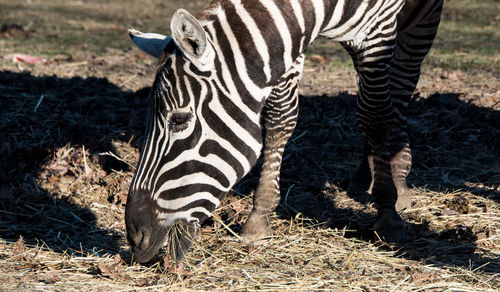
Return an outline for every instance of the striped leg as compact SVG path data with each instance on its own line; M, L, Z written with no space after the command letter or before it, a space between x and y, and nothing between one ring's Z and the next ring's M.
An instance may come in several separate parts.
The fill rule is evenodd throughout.
M418 82L421 64L431 47L439 25L442 6L442 1L437 1L432 3L430 9L426 10L425 16L414 25L398 33L397 39L397 43L391 65L390 78L390 92L395 110L397 122L392 130L390 141L391 165L393 178L398 194L398 199L396 203L396 210L401 210L411 207L410 198L411 193L406 184L406 178L411 168L411 159L412 159L407 129L407 107L411 97Z
M252 211L243 227L243 235L250 239L258 239L263 237L272 235L272 231L269 224L269 214L274 211L280 201L280 190L279 186L280 170L285 145L292 134L296 125L298 114L298 85L301 75L303 60L303 55L301 55L296 62L293 68L278 80L278 85L274 87L273 91L267 100L263 112L264 138L263 163L259 183L256 190L253 201L253 207Z
M373 159L372 150L365 138L362 160L360 164L352 174L350 178L349 186L347 192L351 194L362 193L366 192L371 193L372 186L373 180ZM358 61L358 57L355 50L351 47L344 43L341 43L344 48L348 52L352 59L354 67L359 76Z
M357 105L358 120L361 128L365 134L369 152L367 151L367 163L364 163L364 168L369 170L372 165L373 182L372 195L379 212L374 227L380 236L390 241L401 241L406 238L404 222L395 210L398 193L392 175L391 163L393 156L392 150L389 146L391 134L397 126L397 121L394 108L390 94L389 79L390 67L396 40L395 23L380 33L366 40L365 44L355 50L355 54L359 79L359 95Z
M421 64L429 50L436 34L440 19L442 1L427 2L425 8L420 11L421 15L413 16L408 10L406 17L412 15L410 25L398 33L396 46L391 64L389 87L397 121L391 131L389 142L390 161L393 179L397 190L398 196L395 210L400 211L410 207L410 197L411 193L406 184L406 178L411 168L411 153L407 129L407 107L419 78ZM361 192L371 192L373 172L373 161L372 150L366 142L362 161L351 177L348 192L352 193ZM350 48L345 47L353 58L354 64L357 70L356 53Z

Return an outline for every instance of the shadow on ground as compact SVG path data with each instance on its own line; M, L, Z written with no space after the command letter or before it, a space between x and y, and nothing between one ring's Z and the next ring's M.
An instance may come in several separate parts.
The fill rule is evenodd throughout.
M85 79L81 78L35 77L28 73L18 73L2 71L0 77L0 158L0 238L14 242L21 234L28 243L43 242L52 250L71 253L75 251L114 253L119 250L119 240L123 237L122 233L98 227L96 215L87 206L94 201L99 204L98 198L93 198L92 187L84 193L77 188L84 183L102 185L107 183L102 177L114 170L127 170L128 166L122 162L109 156L98 155L101 153L113 150L112 140L130 141L140 143L133 137L142 136L147 93L147 89L136 92L124 92L106 79L90 78ZM85 162L99 164L107 173L94 175L92 180L84 178L84 173L90 171L72 163L80 158L86 153ZM42 177L55 187L48 190L40 186L35 179ZM63 185L60 177L66 178L64 191L57 184Z
M329 227L347 230L345 235L371 241L376 241L372 228L375 218L371 197L367 194L352 198L346 194L350 174L360 161L363 142L361 131L357 124L355 112L356 96L341 93L334 98L326 96L301 97L298 125L285 151L281 180L282 200L277 212L280 216L289 219L300 213L307 217L326 223ZM417 97L409 107L409 122L413 159L412 171L408 179L410 185L436 192L449 192L458 188L500 203L498 188L500 181L500 112L464 103L456 93L433 95L426 99ZM491 272L497 271L500 267L500 262L496 259L481 256L475 243L481 231L462 225L454 225L445 230L433 231L427 222L414 213L402 214L409 224L409 243L398 247L398 255L438 265L457 266ZM258 183L258 167L238 185L244 194ZM454 207L460 212L461 205L471 204L459 195Z
M66 155L55 151L63 146L88 149L89 162L98 164L109 173L113 170L131 170L127 164L99 153L115 150L112 140L129 141L135 146L140 145L147 104L148 89L127 93L105 79L86 78L35 77L27 73L0 72L0 133L3 138L0 143L0 237L13 242L21 235L31 243L41 239L51 249L62 252L89 251L118 252L124 233L99 227L97 216L87 207L93 199L91 185L108 183L99 177L90 182L90 196L84 197L75 186L64 191L49 191L39 186L35 179L44 176L50 181L46 163L49 158ZM277 213L289 219L299 213L329 224L332 228L355 230L345 234L365 240L374 240L371 229L375 217L368 195L348 201L342 198L350 173L360 159L362 136L355 118L355 95L341 94L334 97L323 96L301 97L299 123L286 149L282 170L282 188L283 200ZM498 186L500 174L498 160L500 156L500 113L491 109L472 106L461 101L456 94L433 95L427 99L417 98L410 108L410 133L414 159L413 171L409 178L411 185L437 191L462 188L492 200L500 201L498 192L489 186ZM456 227L437 233L424 224L409 224L411 244L400 246L400 255L414 259L483 270L489 272L499 267L498 260L478 257L475 241L478 237L466 228ZM254 188L258 178L258 166L237 187L242 190ZM76 185L84 170L80 165L68 167ZM51 165L50 171L58 172L57 165ZM480 267L489 260L492 264Z

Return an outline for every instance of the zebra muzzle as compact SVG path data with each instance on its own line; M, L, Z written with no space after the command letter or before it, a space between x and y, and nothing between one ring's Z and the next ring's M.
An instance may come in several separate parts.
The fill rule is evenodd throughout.
M152 229L146 228L142 228L136 231L128 231L128 238L133 256L133 260L140 263L147 262L151 260L159 251L163 246L168 234L168 229L160 227L158 230L156 227L154 232L152 232Z
M200 225L197 221L187 222L184 220L180 220L170 226L156 226L152 228L143 227L138 230L129 230L128 237L134 261L141 263L148 262L161 252L160 251L164 246L166 249L166 257L178 263L184 258L191 246L199 238L200 230Z

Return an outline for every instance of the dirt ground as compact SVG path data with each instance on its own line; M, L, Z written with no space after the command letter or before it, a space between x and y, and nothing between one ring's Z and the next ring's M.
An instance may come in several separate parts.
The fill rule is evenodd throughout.
M13 64L9 58L18 47L16 38L37 38L24 24L18 28L9 24L0 32L0 45L4 45L0 77L0 291L126 291L189 290L384 291L498 291L500 286L500 72L494 67L443 68L431 62L425 66L409 112L413 165L408 181L414 191L411 208L402 214L408 225L409 242L394 247L378 240L371 229L375 212L370 195L351 197L345 192L350 174L360 159L362 136L355 117L356 76L350 65L336 65L320 55L310 54L301 85L299 124L286 149L282 170L282 201L273 217L274 236L258 243L247 243L237 235L251 208L252 195L258 180L258 166L238 184L202 230L201 238L181 265L163 261L161 256L146 265L133 264L125 237L124 210L128 189L138 157L143 134L149 88L154 76L154 61L132 47L103 49L99 54L79 50L47 55L47 62L34 65L23 63Z

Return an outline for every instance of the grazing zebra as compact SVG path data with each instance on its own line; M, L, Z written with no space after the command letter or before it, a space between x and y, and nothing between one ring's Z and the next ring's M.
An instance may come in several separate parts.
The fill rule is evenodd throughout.
M130 30L129 35L139 48L158 59L156 77L150 93L151 103L145 140L137 169L130 187L126 209L126 222L128 237L135 260L141 262L150 260L162 246L168 245L170 256L179 262L199 233L200 226L219 204L222 198L255 164L263 149L263 165L259 183L255 193L252 211L243 228L243 234L252 240L271 234L268 217L280 201L279 174L284 148L295 127L298 114L298 84L301 77L305 51L316 38L323 37L339 41L351 55L359 77L358 120L366 138L364 159L351 179L350 192L371 190L378 212L374 229L387 240L400 241L405 239L405 224L397 212L409 206L409 192L405 181L411 165L411 157L406 126L406 109L419 77L421 64L432 44L440 19L443 0L220 0L211 2L196 18L183 9L176 11L171 22L172 37Z

